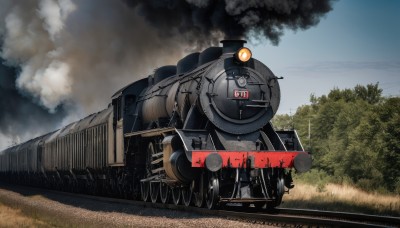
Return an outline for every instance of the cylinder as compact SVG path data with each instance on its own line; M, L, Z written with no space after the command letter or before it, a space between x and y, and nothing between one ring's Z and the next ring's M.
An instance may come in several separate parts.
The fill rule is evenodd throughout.
M173 149L172 142L177 135L173 136L168 136L164 138L163 142L163 157L164 155L163 163L164 169L166 173L169 178L181 183L183 182L187 183L191 181L194 177L194 170L192 170L191 163L189 162L183 149Z

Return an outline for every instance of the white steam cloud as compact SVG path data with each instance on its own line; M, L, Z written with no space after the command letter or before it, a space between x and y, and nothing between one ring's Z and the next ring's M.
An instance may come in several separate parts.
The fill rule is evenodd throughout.
M71 115L76 116L76 110L80 110L79 117L106 107L110 100L110 96L120 88L150 73L155 67L165 64L173 64L183 53L182 45L177 45L170 39L162 39L157 34L136 12L121 1L71 0L34 0L30 1L16 0L3 1L0 13L0 35L2 42L1 56L8 65L20 67L20 71L15 85L26 94L30 95L38 102L52 112L61 104L68 104L71 108Z
M21 73L17 81L17 86L39 97L42 104L47 107L52 111L62 102L67 99L68 99L71 93L71 79L69 76L70 69L68 64L62 62L56 61L51 61L51 63L44 68L39 68L33 69L34 65L30 64L24 65Z

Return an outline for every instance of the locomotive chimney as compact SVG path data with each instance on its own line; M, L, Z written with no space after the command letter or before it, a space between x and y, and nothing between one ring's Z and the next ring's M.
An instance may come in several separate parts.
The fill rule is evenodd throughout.
M239 50L239 49L243 47L244 43L247 43L247 41L243 40L223 40L219 42L223 44L223 54L230 53L234 53Z

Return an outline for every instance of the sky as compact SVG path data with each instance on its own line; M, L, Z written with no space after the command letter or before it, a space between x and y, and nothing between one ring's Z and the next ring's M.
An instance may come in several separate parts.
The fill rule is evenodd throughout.
M308 104L311 93L319 96L326 94L332 89L336 87L340 89L353 88L358 84L365 85L379 82L379 86L383 89L383 96L400 96L400 1L394 0L377 1L371 0L354 0L350 1L342 0L334 3L333 10L322 19L318 25L307 30L294 32L288 30L282 37L278 46L274 46L267 41L261 41L253 40L246 45L251 48L254 57L265 63L275 75L285 77L280 81L281 91L281 103L277 114L293 114L300 105Z

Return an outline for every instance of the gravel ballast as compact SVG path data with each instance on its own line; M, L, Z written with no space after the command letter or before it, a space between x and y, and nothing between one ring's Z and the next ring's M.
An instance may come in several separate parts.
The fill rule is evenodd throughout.
M117 227L212 227L267 227L266 225L258 224L254 224L242 221L235 221L211 216L173 210L149 208L127 204L99 201L93 199L50 191L20 186L12 186L4 184L0 184L0 202L15 208L19 208L26 214L44 221L53 226L80 227L108 227L112 226Z

